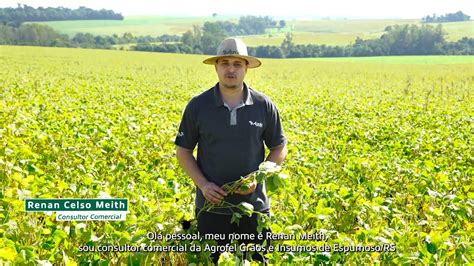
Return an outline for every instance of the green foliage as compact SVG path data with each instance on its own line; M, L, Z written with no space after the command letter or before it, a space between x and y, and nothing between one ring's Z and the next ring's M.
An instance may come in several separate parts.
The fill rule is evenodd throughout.
M182 43L187 46L190 53L196 53L196 51L211 55L216 53L218 46L222 40L229 36L257 34L263 34L267 28L274 27L277 23L267 16L263 17L247 16L239 18L239 23L237 24L227 21L205 22L201 28L194 26L193 31L189 30L184 33L181 39ZM144 50L143 48L137 46L135 50ZM156 50L152 48L146 51L152 51Z
M72 47L111 49L113 45L119 44L136 43L139 48L145 50L150 46L150 43L155 42L165 43L170 42L176 42L180 40L180 36L164 34L158 37L144 36L133 36L130 32L125 33L121 36L114 35L110 36L95 36L90 33L77 33L71 38L64 34L59 33L49 26L33 23L35 24L5 25L0 24L0 44L26 45L39 46ZM183 52L188 53L192 52L185 49L184 47ZM180 52L179 48L171 52ZM176 48L173 44L169 50ZM181 44L179 46L185 46ZM154 51L152 48L150 51Z
M250 54L262 58L293 58L316 57L341 57L366 56L422 55L474 55L474 38L463 38L455 42L445 42L445 34L440 23L435 27L428 25L418 26L414 24L411 25L397 25L386 27L386 31L379 39L363 40L357 36L355 43L344 47L340 46L331 46L310 44L304 45L294 43L292 32L287 32L280 46L261 46L248 48ZM200 31L194 33L187 31L183 36L182 40L183 44L174 44L167 48L162 45L153 47L135 46L136 50L168 52L179 52L186 53L187 50L191 53L203 51L206 54L214 54L220 41L226 37L225 32L215 23L206 22L202 37Z
M443 54L441 47L445 42L444 37L446 33L442 29L441 23L436 28L429 25L423 25L419 27L415 25L410 26L406 25L402 26L396 25L389 31L383 35L381 37L376 43L380 51L380 55L424 55ZM375 46L372 51L378 48Z
M0 24L0 44L12 44L25 45L48 46L66 46L69 40L67 36L60 34L54 30L50 27L42 25L36 24L21 25L18 27L14 27Z
M420 27L414 25L398 25L387 27L385 32L379 39L363 40L357 36L354 44L343 47L334 47L322 45L295 45L293 42L293 37L291 33L287 33L281 45L282 53L281 57L293 58L312 57L340 57L363 56L412 55L428 55L447 54L470 55L474 55L474 39L470 38L464 38L454 43L446 43L444 37L446 34L442 29L441 23L435 27L428 25L423 25ZM254 49L250 53L258 57L271 57L267 51L272 47L265 47L265 49Z
M424 23L447 22L466 21L470 21L470 16L465 14L461 11L459 11L455 13L448 13L443 16L436 16L436 14L433 14L433 17L429 16L429 15L421 19Z
M36 8L26 5L18 4L18 7L14 8L8 7L4 8L0 8L0 22L4 21L8 22L13 21L19 22L30 21L49 21L72 20L89 20L93 19L114 20L123 20L124 18L120 13L116 13L111 10L102 9L100 10L95 10L88 8L82 6L76 9L72 9L61 7L56 8L50 7L44 8L42 7Z
M127 264L178 265L206 263L209 253L119 252L80 252L79 247L97 247L101 245L163 245L172 243L149 241L146 232L169 233L196 233L194 217L194 185L179 166L175 156L174 140L182 112L190 98L215 84L216 77L213 68L200 64L205 56L76 49L0 46L1 69L0 74L0 241L0 264L76 264L108 265ZM450 264L460 265L473 263L473 217L474 197L472 185L473 123L472 64L395 64L301 60L265 60L261 68L247 72L247 84L268 95L279 109L290 151L281 171L288 176L282 191L272 194L271 217L262 216L258 226L269 225L273 233L296 234L323 230L329 237L328 242L296 239L272 241L272 245L311 246L340 244L346 246L395 244L395 252L273 252L266 255L273 265L298 264ZM130 200L130 212L124 222L57 222L54 213L24 213L23 198L93 198L106 195ZM220 260L230 263L243 261L239 254L225 255ZM190 228L184 229L180 224L190 220Z
M281 46L282 49L285 53L287 57L288 56L293 48L294 46L293 39L293 35L291 32L287 32L289 33L286 33L285 38L282 43Z
M255 182L266 185L266 191L271 194L283 190L287 177L284 173L280 173L281 167L270 161L266 161L259 164L259 169L235 181L225 184L221 187L229 196L239 191L244 191L248 190L250 185ZM238 205L235 205L229 202L225 199L218 204L214 204L210 202L206 201L197 216L198 216L204 211L211 211L215 208L228 208L233 213L232 222L236 222L238 224L241 214L252 216L253 213L260 214L260 212L254 212L254 206L246 202L243 202Z
M0 44L27 45L113 49L126 49L152 52L198 54L215 54L219 43L228 36L264 33L266 29L276 27L277 22L268 17L259 17L247 16L240 19L238 24L228 21L204 22L202 27L194 25L192 30L187 30L182 36L165 34L157 37L148 36L135 36L129 32L125 32L122 37L117 35L107 36L78 32L71 39L66 35L60 34L48 26L32 24L20 25L0 24ZM333 46L310 44L304 45L296 43L293 32L286 32L285 37L279 46L261 45L260 41L256 47L249 47L249 54L255 56L263 58L289 58L322 57L380 56L397 55L474 55L474 38L464 37L470 33L461 31L457 42L446 42L444 37L448 34L442 30L441 23L436 26L411 24L405 25L386 26L384 32L377 40L370 34L368 41L356 36L355 43L345 46ZM448 25L454 32L455 27Z
M249 16L242 16L239 20L238 26L243 34L238 34L241 35L245 35L262 34L266 32L264 31L268 28L276 27L277 22L272 19L271 17L267 16L263 17ZM281 21L279 25L282 25Z

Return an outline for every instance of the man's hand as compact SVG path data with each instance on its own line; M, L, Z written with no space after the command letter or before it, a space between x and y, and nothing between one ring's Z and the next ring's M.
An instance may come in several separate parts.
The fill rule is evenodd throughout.
M235 192L236 193L242 195L246 195L254 192L257 186L257 182L255 179L253 182L249 184L246 188L239 187Z
M202 191L205 198L210 202L216 204L220 203L227 194L220 187L213 183L208 181L204 176L199 168L195 159L193 155L193 151L188 149L183 148L179 146L176 146L176 155L179 162L181 166L185 171L192 179L196 186Z
M215 204L219 204L224 198L228 194L218 186L215 184L211 182L207 182L200 188L203 193L204 197L210 202Z

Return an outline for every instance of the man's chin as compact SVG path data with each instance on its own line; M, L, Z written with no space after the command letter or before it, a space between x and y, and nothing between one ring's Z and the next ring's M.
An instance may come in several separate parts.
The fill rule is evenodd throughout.
M222 85L224 85L222 86L228 89L238 89L239 87L239 85L235 84L227 84L223 83Z

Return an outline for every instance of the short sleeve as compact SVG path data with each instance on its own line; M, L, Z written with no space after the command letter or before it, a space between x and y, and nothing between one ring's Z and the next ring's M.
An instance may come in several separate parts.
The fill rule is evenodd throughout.
M269 149L271 149L282 144L286 144L286 139L283 133L279 113L276 107L272 102L267 102L266 119L266 126L263 133L265 144Z
M186 107L183 113L177 135L175 140L175 144L179 146L190 150L194 150L198 140L197 117L196 113L190 101Z

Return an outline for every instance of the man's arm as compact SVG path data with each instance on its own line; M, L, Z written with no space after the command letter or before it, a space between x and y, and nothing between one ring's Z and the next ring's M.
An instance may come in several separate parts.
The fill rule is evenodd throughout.
M184 170L188 176L190 176L196 186L202 191L205 198L209 201L213 203L218 203L222 201L225 195L227 197L227 193L214 183L208 181L204 176L199 168L195 159L193 155L193 151L183 148L179 146L176 146L176 155L180 165Z
M281 144L271 149L266 159L266 161L270 161L275 163L277 164L281 164L284 160L285 159L288 152L288 151L285 144Z

